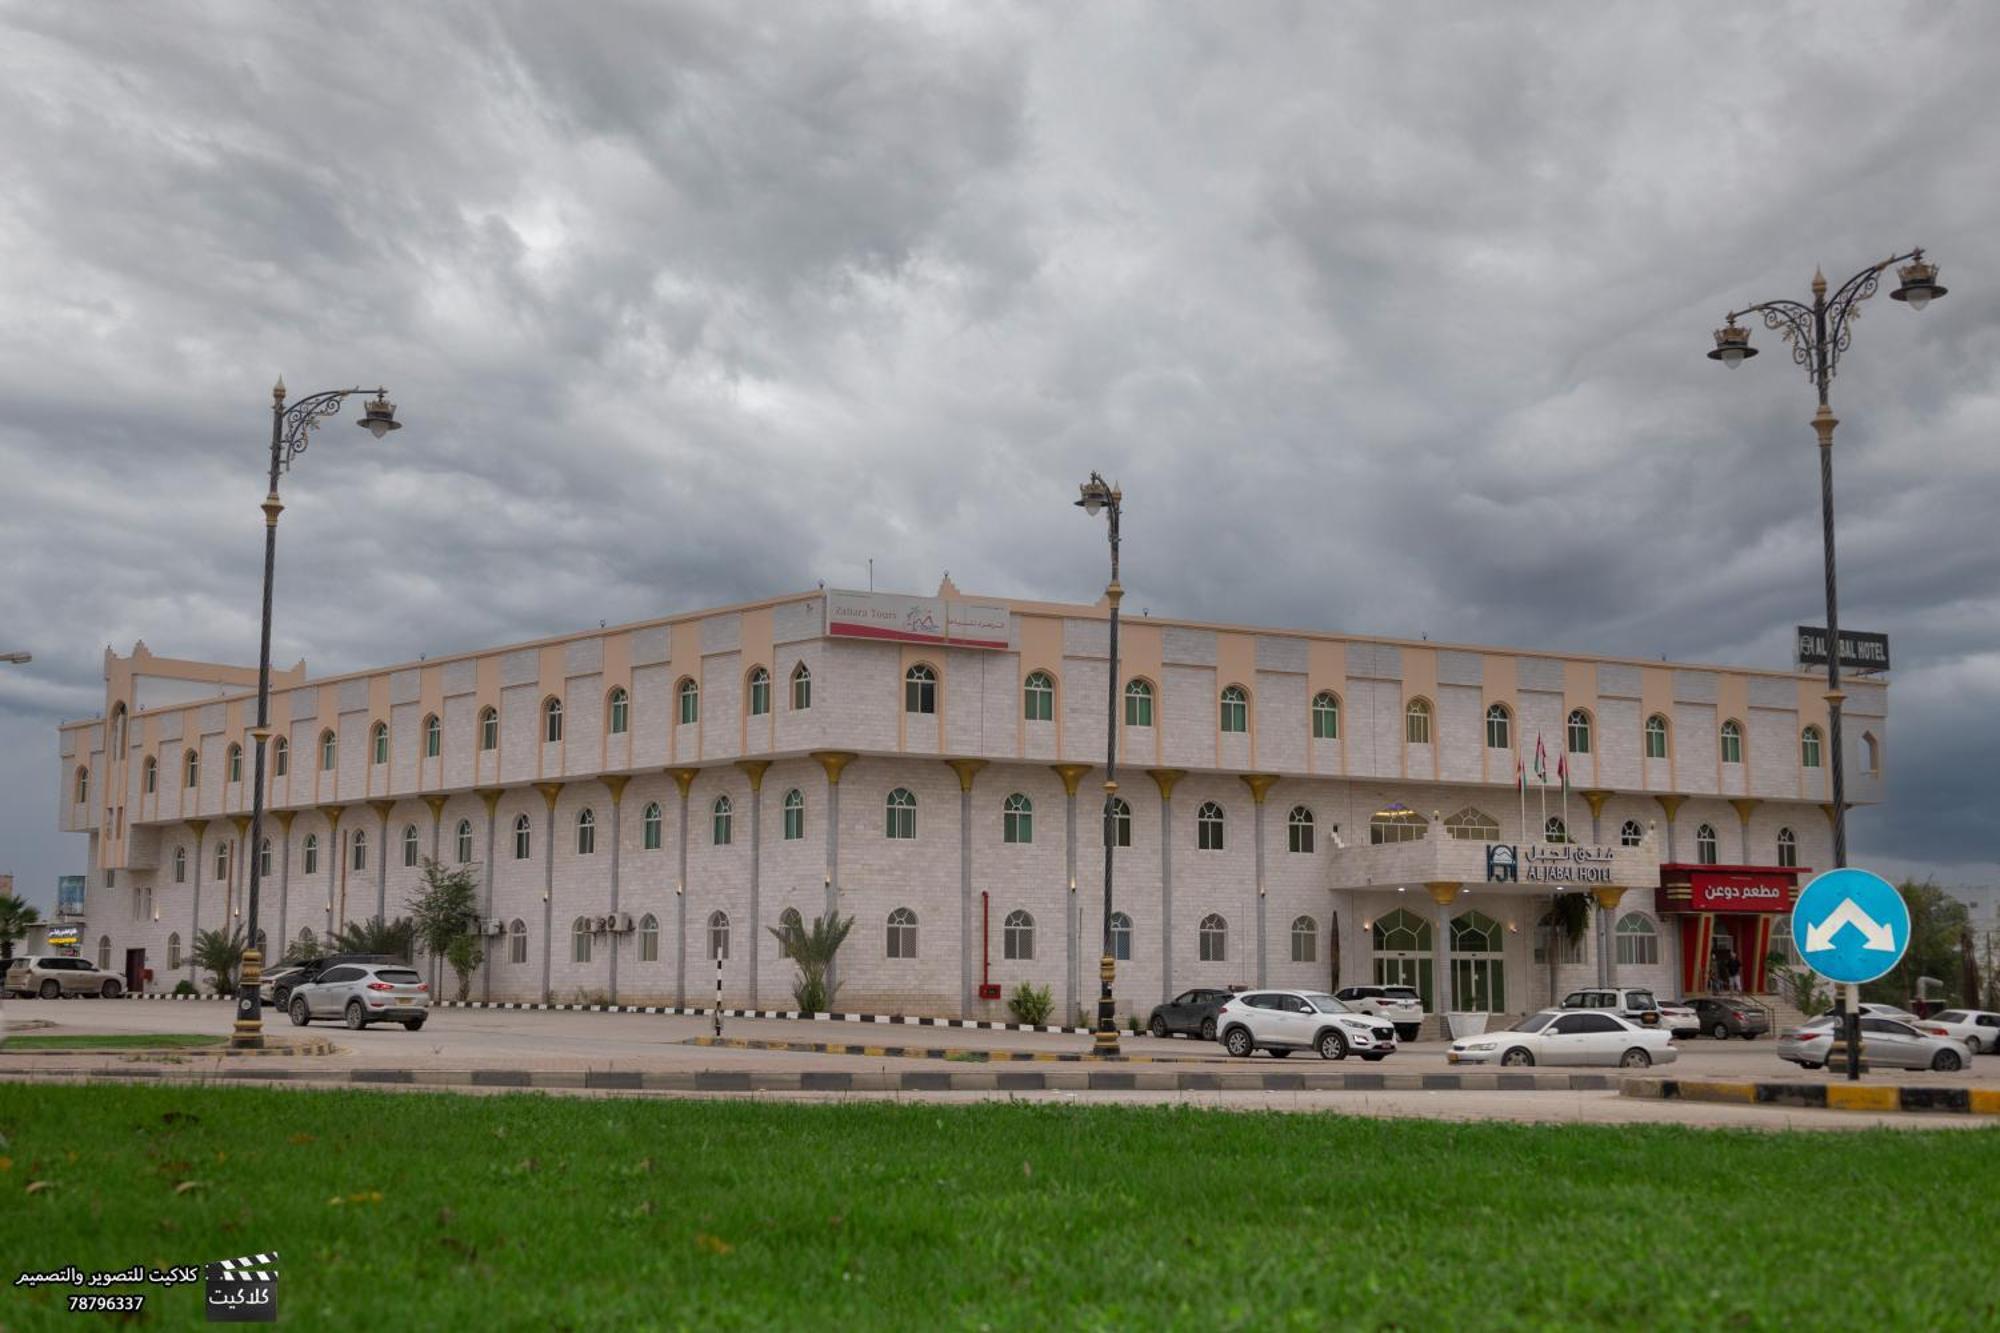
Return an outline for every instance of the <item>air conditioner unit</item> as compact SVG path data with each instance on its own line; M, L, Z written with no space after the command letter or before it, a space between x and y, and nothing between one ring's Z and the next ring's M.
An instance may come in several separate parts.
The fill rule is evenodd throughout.
M619 912L613 918L613 930L618 933L630 933L634 928L634 920L629 913Z
M610 928L611 918L607 916L596 916L591 919L591 928L593 933L606 933Z
M491 936L499 936L506 933L507 926L505 921L496 919L487 923L485 933Z

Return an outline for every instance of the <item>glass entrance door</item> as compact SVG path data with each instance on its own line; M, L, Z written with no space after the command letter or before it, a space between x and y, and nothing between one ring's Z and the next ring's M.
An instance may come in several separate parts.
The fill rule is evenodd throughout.
M1461 1012L1506 1012L1504 961L1504 936L1500 923L1477 911L1469 911L1451 920L1453 1002Z
M1397 909L1376 920L1371 927L1374 984L1411 986L1418 990L1426 1012L1438 1012L1434 999L1434 980L1432 960L1433 936L1431 922L1405 909Z
M1433 1001L1433 967L1431 957L1406 954L1379 954L1375 955L1373 980L1376 985L1394 985L1414 987L1419 993L1426 1012L1435 1012Z

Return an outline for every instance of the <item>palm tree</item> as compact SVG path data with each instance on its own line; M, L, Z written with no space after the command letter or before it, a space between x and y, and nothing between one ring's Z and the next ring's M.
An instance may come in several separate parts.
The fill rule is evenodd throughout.
M843 920L836 914L815 917L809 928L787 919L778 927L768 927L781 946L781 955L793 959L799 968L799 979L792 990L802 1013L828 1012L833 996L825 978L839 948L853 927L855 919L851 916Z
M29 929L40 922L39 910L16 894L0 894L0 974L3 974L12 960L14 942L25 937Z
M386 924L379 915L360 922L352 922L341 927L332 937L330 952L385 955L409 961L414 951L415 924L409 917L402 917Z
M196 970L209 973L215 990L220 995L234 989L246 947L241 924L232 926L226 934L220 929L198 931L193 940L191 959Z

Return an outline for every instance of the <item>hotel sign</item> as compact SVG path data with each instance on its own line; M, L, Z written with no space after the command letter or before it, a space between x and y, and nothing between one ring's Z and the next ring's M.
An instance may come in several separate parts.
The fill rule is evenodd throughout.
M942 599L830 590L825 595L826 633L829 637L846 637L983 649L1006 649L1009 641L1010 612L1006 606L950 601Z
M1530 844L1524 847L1504 844L1490 844L1487 849L1486 878L1488 882L1511 882L1571 885L1612 884L1615 851L1612 847L1575 844Z
M1885 634L1842 630L1839 636L1840 663L1843 668L1859 672L1887 671L1891 668L1889 642ZM1828 662L1828 638L1826 628L1802 626L1797 628L1797 654L1799 667L1826 666Z

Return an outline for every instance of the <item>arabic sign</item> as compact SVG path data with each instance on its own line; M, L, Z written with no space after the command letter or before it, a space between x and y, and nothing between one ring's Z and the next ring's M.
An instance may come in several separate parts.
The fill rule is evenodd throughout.
M77 947L81 936L81 927L74 925L51 926L45 940L50 947Z
M1501 844L1490 844L1487 851L1487 880L1572 885L1613 883L1614 847L1573 844L1529 844L1523 847Z
M1842 630L1840 634L1840 663L1845 668L1857 671L1887 671L1891 665L1888 637L1884 634ZM1798 662L1801 667L1824 666L1828 663L1827 632L1823 627L1800 626L1797 630L1797 646Z
M941 599L829 590L825 596L826 632L829 637L845 637L987 649L1006 649L1011 614L1006 606L951 602Z
M1872 981L1894 968L1908 947L1911 925L1908 907L1895 887L1877 874L1849 867L1829 871L1814 878L1800 893L1792 918L1793 939L1807 965L1835 983L1856 984Z
M1698 871L1689 875L1691 895L1683 910L1737 912L1779 912L1790 910L1793 880L1789 875L1736 872Z

